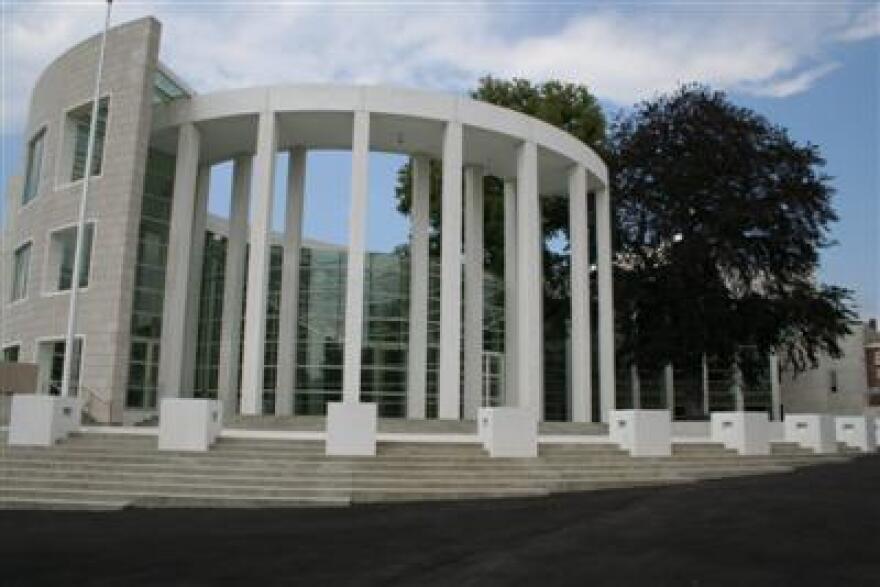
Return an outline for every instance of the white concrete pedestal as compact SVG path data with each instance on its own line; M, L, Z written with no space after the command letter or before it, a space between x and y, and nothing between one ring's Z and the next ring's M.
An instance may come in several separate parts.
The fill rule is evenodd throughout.
M770 455L770 429L768 415L762 412L749 412L735 411L733 412L712 412L711 417L711 441L723 444L726 448L735 449L740 455Z
M837 453L837 446L835 436L835 430L834 417L828 414L788 414L784 418L785 438L786 442L796 443L802 447L811 449L817 453Z
M7 443L12 446L51 446L79 428L81 421L81 409L78 398L27 394L14 394L12 400L10 422Z
M486 407L478 409L478 436L484 448L492 458L505 457L532 458L537 457L538 452L537 433L537 423L531 410L513 407Z
M326 440L325 450L327 455L348 456L376 456L377 411L376 404L363 402L343 402L327 403Z
M222 428L222 404L219 400L187 398L166 398L161 400L160 410L158 450L205 452L214 444Z
M611 441L617 444L633 456L671 456L672 452L671 433L671 418L669 410L611 410L609 414L609 434Z
M839 416L835 418L835 435L836 441L844 443L846 446L859 449L863 452L873 452L877 449L876 424L873 418L866 416Z

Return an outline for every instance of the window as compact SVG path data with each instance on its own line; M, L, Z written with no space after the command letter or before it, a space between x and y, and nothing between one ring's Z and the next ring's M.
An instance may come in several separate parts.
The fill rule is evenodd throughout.
M12 345L3 349L2 356L2 360L6 362L18 362L19 359L20 347L19 345Z
M22 205L26 204L32 200L37 196L41 170L45 129L41 129L28 144L27 164L24 188L22 196Z
M168 75L161 71L156 71L154 78L153 93L153 104L166 103L182 97L186 97L187 93Z
M11 295L11 301L17 301L25 298L27 294L27 290L31 248L31 243L28 243L18 248L14 253L13 272L13 285Z
M84 178L91 120L92 103L90 102L71 111L68 115L66 129L69 136L68 143L70 151L70 181L76 181ZM108 98L102 98L99 104L98 118L91 174L96 176L101 173L106 126L109 103Z
M54 232L51 236L49 270L50 279L48 283L55 283L58 291L65 291L71 288L74 267L77 227L70 227ZM82 263L80 268L79 287L87 287L89 282L89 274L94 228L94 224L87 224L84 234Z
M838 386L837 375L836 370L829 370L829 382L830 392L833 394L838 392Z
M880 349L873 351L874 364L875 366L880 367Z

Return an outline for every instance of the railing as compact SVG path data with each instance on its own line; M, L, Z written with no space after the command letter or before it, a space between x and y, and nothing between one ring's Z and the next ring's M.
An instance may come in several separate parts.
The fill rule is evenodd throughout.
M78 386L78 394L82 402L82 414L91 418L99 422L98 414L105 414L108 422L111 420L113 403L112 398L105 398L91 389L83 386Z

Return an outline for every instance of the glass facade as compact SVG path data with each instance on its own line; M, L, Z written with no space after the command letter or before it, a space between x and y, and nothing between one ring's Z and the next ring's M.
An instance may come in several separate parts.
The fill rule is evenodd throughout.
M128 380L126 392L126 407L131 408L155 408L158 375L159 345L161 335L169 225L175 162L174 157L152 150L148 154L140 222L131 323L131 341Z
M324 414L328 401L339 401L342 395L342 381L347 254L343 249L332 247L302 247L296 335L295 396L294 413L301 415ZM394 253L368 253L365 260L365 290L361 384L363 401L376 402L381 417L405 417L409 326L409 259L405 249ZM227 238L207 233L200 297L197 351L195 370L195 396L216 398L222 326L222 311ZM486 316L484 347L487 352L486 379L490 402L498 404L503 394L503 281L488 275L485 282ZM271 248L264 364L263 413L273 413L277 380L279 321L283 248L274 244ZM436 414L436 363L439 326L439 259L431 264L429 331L428 412ZM246 298L246 280L242 287ZM243 333L237 344L242 345Z
M223 307L224 281L226 257L226 237L207 232L205 238L202 274L199 302L199 316L196 355L196 368L194 382L194 397L217 398L218 374Z
M76 181L84 177L87 156L88 142L91 120L92 103L91 102L69 113L69 118L74 133L71 175L71 181ZM103 150L109 106L109 98L102 98L99 103L98 114L94 151L91 174L100 175L102 166Z
M57 291L69 290L71 286L74 267L77 229L75 227L54 233L53 237L57 242L60 248L57 282ZM79 288L88 287L94 228L94 224L87 224L84 233L83 247L84 251L82 262L80 269Z
M343 250L302 248L301 256L296 355L296 389L294 411L298 414L323 414L327 401L340 401L342 393L342 376L347 255ZM365 291L365 300L370 298Z
M11 301L15 301L23 299L27 296L28 280L30 264L31 248L31 243L26 243L15 250L13 257L13 274L11 296Z
M168 75L160 70L157 70L154 75L153 94L152 102L155 104L160 103L166 103L182 97L186 97L187 93Z
M28 144L27 162L24 189L22 196L22 205L26 204L37 196L41 171L45 133L45 128L40 130Z

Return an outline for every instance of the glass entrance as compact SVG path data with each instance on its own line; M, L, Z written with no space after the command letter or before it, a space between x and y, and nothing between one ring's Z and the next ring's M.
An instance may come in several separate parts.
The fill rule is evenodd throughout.
M505 371L504 366L504 354L499 352L484 352L482 364L483 375L482 396L482 406L487 407L500 406L504 404L504 375Z
M136 338L132 340L126 406L131 409L154 409L157 404L158 371L160 343L157 339Z

